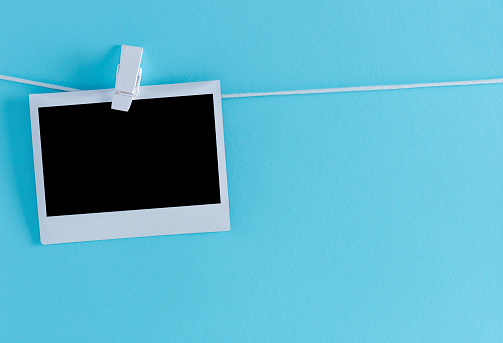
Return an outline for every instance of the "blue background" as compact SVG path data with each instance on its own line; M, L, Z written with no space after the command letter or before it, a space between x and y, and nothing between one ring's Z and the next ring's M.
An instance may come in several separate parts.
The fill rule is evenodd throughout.
M499 342L503 341L503 85L223 100L223 110L232 231L223 233L199 234L42 246L39 240L29 114L28 94L51 92L41 88L0 81L0 340L7 342L147 342L176 341L257 342L261 341L422 342ZM334 1L131 1L0 1L0 73L82 89L113 88L121 43L144 47L142 85L221 79L223 93L479 79L503 77L503 2L499 0L427 1L370 0Z

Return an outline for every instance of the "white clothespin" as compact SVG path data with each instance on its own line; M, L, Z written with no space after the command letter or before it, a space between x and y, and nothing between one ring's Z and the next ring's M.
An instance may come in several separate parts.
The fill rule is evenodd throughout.
M128 111L131 105L133 97L138 94L140 83L142 70L140 66L143 49L139 47L130 46L126 45L122 45L121 50L120 64L118 66L116 76L115 92L113 98L112 105L112 109L123 111Z

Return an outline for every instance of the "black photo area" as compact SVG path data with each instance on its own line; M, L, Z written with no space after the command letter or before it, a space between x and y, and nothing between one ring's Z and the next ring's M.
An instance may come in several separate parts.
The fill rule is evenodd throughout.
M47 216L55 216L211 204L220 203L219 179L214 115L213 94L134 100L129 112L111 110L111 103L100 103L39 108L39 118Z

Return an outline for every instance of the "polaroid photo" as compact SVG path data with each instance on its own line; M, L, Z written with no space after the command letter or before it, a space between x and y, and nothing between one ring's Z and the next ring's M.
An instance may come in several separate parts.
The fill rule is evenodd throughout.
M222 231L230 230L229 206L226 171L220 85L219 81L201 82L141 87L128 112L112 110L110 105L115 89L29 95L38 210L41 242L47 244L149 236Z

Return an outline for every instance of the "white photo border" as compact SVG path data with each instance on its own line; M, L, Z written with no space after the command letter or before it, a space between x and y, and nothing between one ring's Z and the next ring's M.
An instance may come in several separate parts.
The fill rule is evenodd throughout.
M99 213L55 216L47 217L45 198L38 108L71 105L111 102L114 93L114 89L69 92L59 93L37 94L30 95L30 109L37 201L41 244L51 244L99 240L192 233L230 231L230 224L229 207L221 99L220 81L205 81L188 83L148 86L142 86L136 99L148 99L207 94L213 94L216 139L221 203L217 204L187 206Z

